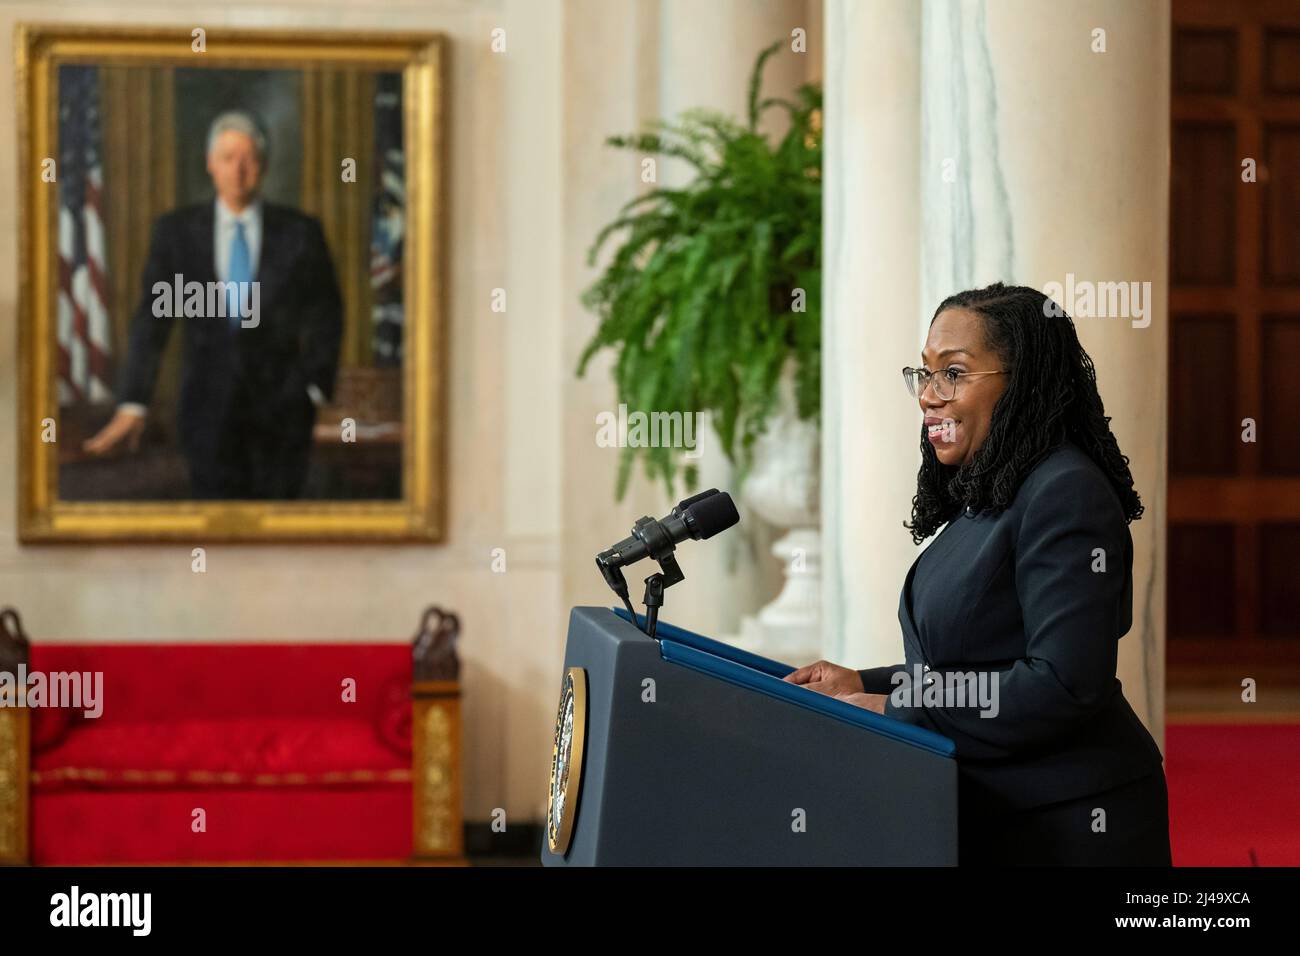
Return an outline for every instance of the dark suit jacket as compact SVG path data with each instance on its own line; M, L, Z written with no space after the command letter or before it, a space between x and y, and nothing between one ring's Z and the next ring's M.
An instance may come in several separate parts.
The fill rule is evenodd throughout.
M885 715L934 730L955 741L962 790L1004 805L1026 808L1095 793L1161 769L1161 752L1126 700L1116 675L1118 640L1131 629L1133 543L1118 498L1102 471L1075 445L1067 441L1048 454L1024 480L1011 505L1000 514L964 512L949 522L910 568L899 602L906 664L860 671L867 692L891 694L893 673L920 664L927 679L953 671L996 671L999 679L998 715L981 718L978 706L898 707L891 697L885 704ZM1093 571L1096 548L1105 549L1105 572Z
M182 449L201 466L216 455L221 432L234 422L243 432L281 436L286 442L307 442L315 412L305 386L313 382L327 398L333 395L342 331L341 299L335 273L318 221L293 209L264 201L257 278L260 296L258 325L233 330L225 319L213 316L185 318L177 428ZM173 284L176 273L186 282L216 282L213 201L168 212L154 223L140 302L133 317L128 352L119 385L118 401L148 404L163 351L176 319L154 316L155 282Z

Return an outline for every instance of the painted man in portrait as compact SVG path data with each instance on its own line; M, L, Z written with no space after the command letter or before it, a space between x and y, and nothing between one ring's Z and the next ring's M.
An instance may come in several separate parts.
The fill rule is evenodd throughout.
M84 444L87 453L105 454L124 445L133 451L138 447L164 350L178 318L184 322L176 428L188 467L193 497L204 499L293 499L301 495L309 460L317 407L332 398L343 330L341 293L319 221L297 210L263 200L258 192L266 167L268 143L262 127L248 112L222 112L211 125L207 142L207 169L214 188L213 200L171 211L156 220L142 279L142 294L132 319L126 358L117 385L117 409L108 424Z

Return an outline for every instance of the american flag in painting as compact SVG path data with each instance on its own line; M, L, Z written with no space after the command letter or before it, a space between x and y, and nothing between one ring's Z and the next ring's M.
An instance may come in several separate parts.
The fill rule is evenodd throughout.
M405 214L404 157L402 138L401 74L382 73L378 76L375 100L375 142L376 174L374 186L370 258L370 277L372 293L372 348L375 366L400 365L402 356L403 302L402 262Z
M102 209L103 170L101 166L97 67L64 65L59 72L59 140L61 148L57 171L59 198L58 244L59 285L57 309L58 383L60 405L108 401L113 397L110 383L111 333L108 305L108 282Z

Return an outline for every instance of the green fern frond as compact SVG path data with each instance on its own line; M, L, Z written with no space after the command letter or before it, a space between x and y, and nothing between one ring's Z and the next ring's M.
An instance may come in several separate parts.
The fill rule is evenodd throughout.
M579 356L577 375L583 375L590 359L605 348L614 350L613 374L619 400L632 412L709 412L724 452L736 467L737 488L751 471L753 447L776 408L778 380L787 361L794 363L796 404L801 418L820 419L821 261L821 88L803 83L792 97L760 98L762 69L782 45L778 41L759 53L748 86L746 124L710 108L687 109L674 120L650 120L638 134L606 137L609 146L682 159L692 165L696 177L684 187L651 189L624 203L615 219L599 231L586 256L591 266L609 240L618 241L599 276L579 297L596 316L599 325ZM629 444L620 450L615 494L621 501L638 458L649 481L662 481L671 496L679 474L691 488L698 478L698 466L683 462L681 448ZM757 130L763 114L777 108L789 116L789 129L775 144ZM802 290L802 311L795 312L795 289Z

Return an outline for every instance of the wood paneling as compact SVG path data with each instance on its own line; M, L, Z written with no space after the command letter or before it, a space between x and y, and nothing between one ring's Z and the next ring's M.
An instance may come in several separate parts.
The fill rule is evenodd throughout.
M1221 30L1186 28L1175 30L1173 46L1173 91L1180 94L1232 94L1236 89L1237 66L1236 32L1232 30Z
M1285 29L1266 29L1264 35L1263 78L1263 88L1266 93L1276 95L1289 95L1300 94L1300 31Z
M1260 526L1258 563L1261 571L1258 618L1260 633L1266 638L1295 639L1300 636L1300 615L1297 611L1296 602L1300 592L1300 522L1264 524Z
M1261 371L1262 401L1258 442L1260 451L1262 472L1271 476L1300 476L1300 361L1300 314L1290 315L1268 315L1261 318L1261 352L1263 359Z
M1168 536L1169 566L1179 568L1177 580L1171 578L1167 596L1168 634L1171 641L1183 638L1216 636L1232 632L1235 625L1236 599L1234 588L1234 527L1230 524L1184 524L1170 526Z
M1283 0L1174 0L1171 96L1170 454L1167 598L1171 681L1212 668L1300 676L1300 640L1293 607L1300 583L1300 407L1300 383L1288 359L1300 349L1300 4ZM1256 422L1255 441L1243 441L1243 418Z
M1260 178L1263 220L1263 280L1269 285L1300 285L1300 125L1281 125L1265 124L1263 132L1263 173Z
M1184 285L1232 284L1234 275L1235 219L1237 167L1233 126L1228 123L1179 121L1172 127L1173 163L1171 173L1171 269L1173 282Z
M1236 375L1235 319L1231 314L1177 315L1172 325L1169 386L1170 396L1169 469L1173 475L1225 475L1234 472L1240 429L1235 413Z

